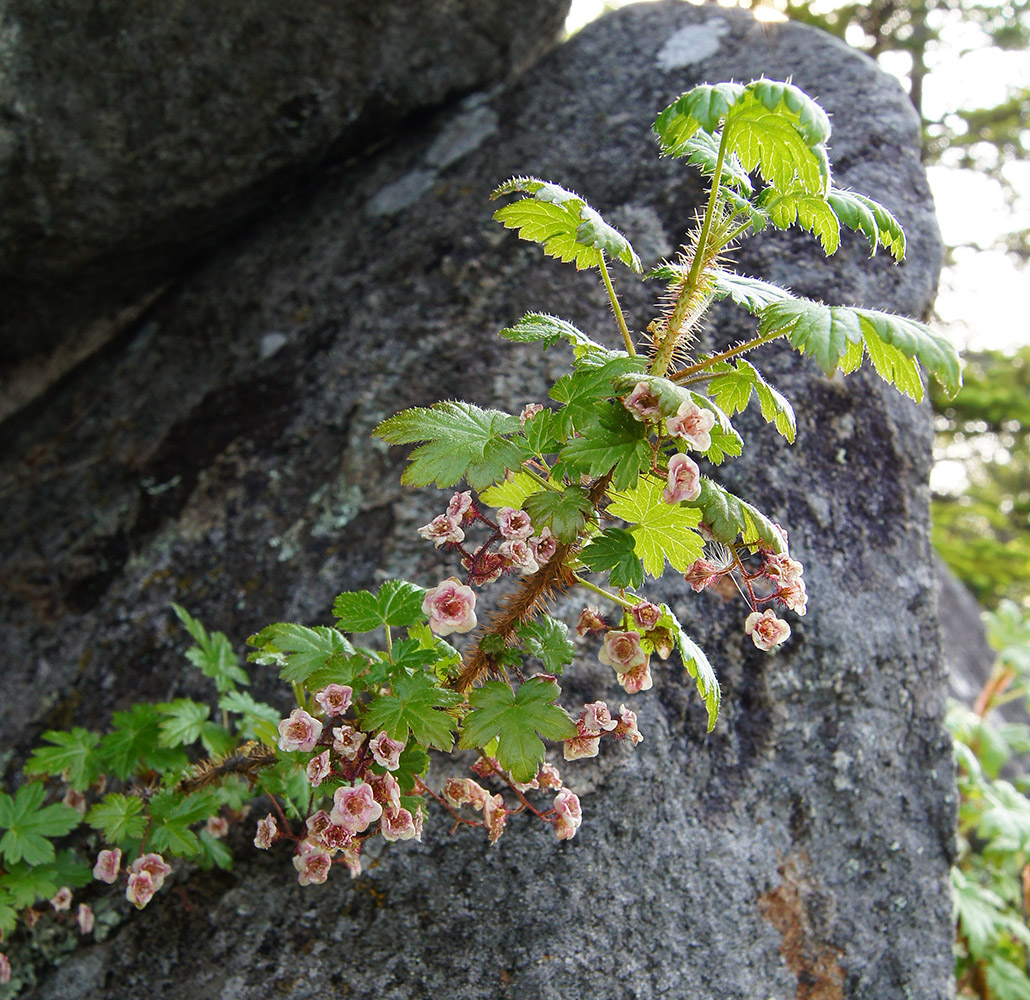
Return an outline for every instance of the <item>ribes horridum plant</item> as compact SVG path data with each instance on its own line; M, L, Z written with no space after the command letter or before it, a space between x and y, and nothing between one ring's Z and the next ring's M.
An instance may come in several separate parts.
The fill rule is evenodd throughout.
M95 879L124 882L127 897L140 908L162 887L171 855L224 866L231 860L221 836L258 792L272 804L253 838L258 848L288 847L300 884L325 882L334 864L358 874L367 841L420 838L431 798L448 822L480 828L495 842L515 814L530 814L569 840L581 823L580 801L545 755L545 740L556 742L565 760L595 756L602 740L642 741L635 713L624 703L615 712L601 699L570 711L560 705L558 676L574 655L568 624L546 613L553 598L582 590L589 602L576 623L629 701L652 685L651 660L677 653L715 725L721 692L713 667L667 605L648 601L643 585L672 567L692 590L734 587L742 599L741 626L759 649L773 651L790 637L789 615L808 610L802 567L790 554L786 530L712 479L710 472L744 448L731 419L751 403L790 442L796 434L793 407L749 359L754 350L780 338L830 372L853 372L867 358L881 376L918 401L922 395L920 363L952 393L959 384L959 361L950 345L920 323L876 310L825 305L728 269L725 251L768 226L811 230L829 255L837 249L843 225L900 260L906 251L903 230L887 209L860 194L834 187L826 147L831 124L820 107L792 85L763 80L694 88L661 112L654 126L662 152L698 168L708 182L708 202L681 255L647 275L664 286L664 307L641 338L624 318L608 264L642 270L632 246L577 194L544 180L518 176L497 188L497 221L576 269L597 271L611 301L618 350L553 316L533 312L500 333L511 342L570 346L572 363L543 400L515 415L461 401L438 402L390 416L374 432L391 445L415 445L401 482L452 492L420 534L451 560L452 573L428 587L402 580L336 597L332 627L274 623L251 638L250 662L277 669L296 701L287 717L245 693L248 678L225 639L176 609L197 644L187 655L218 687L217 720L208 705L183 698L117 713L106 736L83 729L49 733L24 770L59 781L28 781L13 795L0 795L0 926L6 930L41 897L60 910L91 871L70 853L56 854L51 841L85 822L96 856ZM715 353L698 353L696 334L712 303L727 298L758 318L755 337ZM470 775L429 779L430 752L457 748L479 753ZM484 589L504 578L509 587L482 623L478 605Z

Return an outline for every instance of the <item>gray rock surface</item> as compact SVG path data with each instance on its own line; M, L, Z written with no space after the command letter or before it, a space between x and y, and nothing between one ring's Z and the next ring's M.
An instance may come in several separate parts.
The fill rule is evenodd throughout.
M277 0L185 1L168 4L47 0L6 0L0 7L0 302L0 362L44 350L69 333L67 319L113 313L163 283L263 205L288 193L311 168L328 159L342 161L358 155L410 115L491 83L522 67L552 43L563 26L569 0L528 0L517 5L486 0L314 0L294 6Z
M983 609L970 592L937 555L935 563L938 586L938 599L944 654L948 670L950 696L966 704L971 705L990 676L996 655L988 643L982 617Z
M542 174L577 189L631 237L648 264L675 249L691 218L699 187L681 164L657 159L648 131L654 112L696 81L790 76L833 114L837 181L884 201L907 226L911 258L898 267L851 239L826 263L807 236L770 233L739 251L740 266L810 295L922 315L932 299L942 250L918 153L918 124L903 93L871 63L834 40L795 25L761 25L744 13L673 3L626 9L585 30L515 87L433 119L382 154L327 178L305 203L286 205L216 254L122 338L4 426L7 454L0 467L5 636L3 733L19 755L46 725L97 724L135 699L203 692L187 671L168 605L174 599L239 640L269 620L327 621L333 595L398 571L431 583L445 566L413 533L442 502L398 487L401 458L368 438L377 420L401 407L452 396L515 409L540 396L564 359L504 345L493 334L531 308L555 312L616 343L603 290L492 224L486 195L495 182L517 172ZM952 929L948 878L955 804L949 742L942 725L944 681L926 515L931 417L864 373L830 381L789 351L773 351L763 364L800 410L795 449L747 415L748 451L718 474L789 528L793 552L806 563L811 608L781 655L763 656L741 631L742 606L692 594L672 578L659 589L708 652L723 684L723 716L706 738L702 710L676 664L658 669L655 690L634 698L646 743L562 768L587 817L575 841L560 845L549 831L515 821L496 848L432 815L423 843L394 845L358 879L300 890L286 856L241 851L234 875L182 875L183 899L168 891L102 944L81 948L29 994L39 999L312 997L567 1000L581 996L723 1000L943 1000L950 995ZM568 698L622 698L588 642L564 681ZM634 329L652 318L653 287L616 275ZM709 337L714 345L742 337L746 324L725 310Z

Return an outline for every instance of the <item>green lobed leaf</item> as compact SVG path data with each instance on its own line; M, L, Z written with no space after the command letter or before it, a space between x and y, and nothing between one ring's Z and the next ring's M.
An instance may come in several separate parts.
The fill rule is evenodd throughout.
M325 666L330 657L337 654L352 655L355 649L337 629L324 626L308 627L295 623L275 623L269 625L247 640L249 645L255 646L266 653L270 651L286 654L279 675L282 680L289 682L303 682L315 671Z
M549 490L542 490L526 498L522 507L529 515L535 529L539 530L546 526L559 541L570 543L574 541L594 512L587 490L580 486L575 485L566 487L560 492Z
M986 982L993 1000L1030 1000L1030 979L1025 968L1010 961L1002 955L996 953L991 955L986 971Z
M473 710L465 717L459 745L464 749L482 748L497 738L496 759L515 781L528 782L534 778L544 758L545 748L540 737L555 740L567 740L577 735L576 726L566 711L553 703L562 691L555 682L537 677L525 681L514 695L504 682L491 681L470 692L469 701Z
M0 792L0 826L5 832L0 841L0 851L6 864L15 864L23 860L30 866L55 861L55 851L50 839L65 835L80 823L81 816L74 808L61 804L42 806L46 791L42 782L29 782L18 789L14 797Z
M147 825L147 819L143 811L143 804L140 798L119 793L109 793L99 802L92 806L84 819L93 828L101 832L106 841L112 844L117 844L127 839L141 837Z
M746 93L743 85L731 83L721 83L714 85L702 84L683 94L658 115L653 127L658 138L663 155L677 156L690 155L694 148L687 143L700 128L710 134L715 132L732 107Z
M653 476L646 475L640 477L636 486L630 490L613 492L608 514L630 522L636 554L640 557L645 571L655 579L660 578L664 572L666 559L676 569L683 572L703 553L703 539L694 529L701 519L701 513L689 506L667 503L661 498L665 483Z
M217 793L207 790L191 794L169 791L161 792L150 801L150 810L152 821L148 842L149 847L159 853L193 858L203 852L197 834L188 828L192 825L204 821L219 811L220 801Z
M586 472L595 477L612 472L614 485L619 489L631 489L642 470L650 468L653 458L647 426L633 417L621 403L601 403L595 405L593 421L581 427L581 436L571 440L560 452L559 458L568 468Z
M609 581L614 588L639 588L643 582L643 565L636 551L636 540L632 533L624 529L616 528L607 528L600 534L594 537L580 554L580 558L590 569L598 571L610 570Z
M817 236L826 254L831 256L840 247L840 222L832 207L821 193L814 194L798 188L782 192L767 188L767 197L760 198L760 205L774 226L785 230L796 224Z
M233 857L231 850L225 842L202 829L198 836L201 851L198 862L205 870L215 866L224 871L232 871Z
M532 621L521 625L516 630L516 635L520 638L527 653L540 659L546 671L552 674L560 674L564 666L572 662L575 650L572 642L568 637L568 628L564 623L546 615L541 615Z
M952 869L953 896L959 928L965 938L970 954L974 959L983 957L992 943L997 939L1004 922L1004 902L998 895L970 880L957 867Z
M57 777L65 773L70 786L77 791L83 791L99 776L101 764L98 755L94 752L100 741L100 735L80 727L75 727L69 731L46 731L42 738L54 746L36 748L23 769L29 775L44 774Z
M417 744L410 744L403 750L399 756L398 768L392 772L400 787L402 793L410 793L415 786L416 779L424 776L430 767L430 758L427 752Z
M525 500L544 489L537 479L525 472L515 472L508 474L505 480L480 492L479 497L482 502L493 508L508 507L515 509L521 509Z
M166 748L192 744L200 737L203 726L210 714L210 707L183 697L170 702L160 703L157 707L162 716L159 726L159 745Z
M161 716L156 705L149 703L137 703L128 711L114 713L112 719L114 730L103 737L100 746L100 755L107 769L123 780L129 777L141 766L160 772L180 770L188 764L189 758L182 749L162 747L159 741L159 729Z
M55 896L61 886L75 887L84 885L93 879L91 868L82 862L70 851L61 851L53 862L32 865L22 862L8 866L6 873L0 875L0 907L5 904L19 909L31 906L38 901L46 901Z
M728 297L754 315L759 314L762 309L774 302L793 297L788 291L776 285L759 279L738 274L720 269L716 269L710 272L716 299Z
M827 195L827 200L841 224L866 236L873 256L879 244L889 250L897 261L904 259L906 251L906 238L901 224L886 208L866 196L846 190L832 189Z
M701 475L701 494L694 500L685 502L689 507L697 509L701 520L711 532L715 540L728 544L735 543L738 537L747 545L763 547L775 553L785 553L787 549L782 535L770 519L756 508L732 494L706 476Z
M464 476L473 489L482 489L500 480L507 469L519 469L524 456L517 443L507 439L521 430L520 418L495 410L485 410L472 404L458 401L442 401L427 408L418 407L402 411L379 424L373 433L392 445L425 442L411 452L408 465L401 478L403 484L422 487L435 482L440 489L455 486Z
M246 672L240 667L238 659L227 636L221 632L208 633L202 624L178 604L173 603L171 607L197 645L186 651L186 656L204 675L213 679L220 694L235 688L237 684L249 685L250 681Z
M550 397L565 405L556 414L560 436L567 439L574 430L581 430L594 422L597 401L616 395L615 385L631 374L642 374L646 366L646 358L625 355L613 359L600 366L582 369L559 378L550 390Z
M698 167L703 174L710 178L714 177L718 159L719 140L720 136L699 131L677 145L675 156L685 159L688 164ZM721 175L721 183L737 190L751 194L753 187L750 178L735 155L724 156Z
M636 272L642 270L639 259L626 238L611 226L578 195L555 184L530 177L515 177L496 188L491 198L520 193L530 195L504 206L493 217L509 229L518 230L520 238L542 244L546 253L567 262L575 262L577 269L599 267L603 255L619 260Z
M453 746L452 732L457 728L457 720L445 711L461 703L463 699L457 692L440 686L427 674L419 673L412 676L401 675L391 678L391 693L375 698L369 705L361 719L361 728L371 734L384 729L390 738L407 742L409 731L421 745L435 747L446 752Z
M719 372L708 384L708 391L719 405L731 416L747 407L753 392L758 399L763 418L768 422L773 422L779 432L792 444L796 435L796 420L793 409L788 400L765 380L754 366L744 359L738 358L733 364L727 363L711 368Z
M664 603L661 607L664 619L658 624L667 624L671 629L687 673L695 680L696 688L706 707L708 717L707 728L709 732L713 729L717 720L721 701L721 692L717 677L703 650L687 635L679 621ZM671 619L671 623L664 623L665 616Z
M425 620L426 616L422 611L422 604L426 594L426 589L404 580L388 580L381 585L376 596L367 591L347 592L338 595L334 602L334 613L342 630L357 633L369 632L383 625L394 627L409 627Z
M277 725L283 714L268 704L257 701L246 692L230 692L219 700L218 707L220 711L239 714L240 718L236 723L238 736L243 739L257 739L267 743L265 736L269 734L268 725L272 727L271 732L276 734L272 742L273 746L277 740Z

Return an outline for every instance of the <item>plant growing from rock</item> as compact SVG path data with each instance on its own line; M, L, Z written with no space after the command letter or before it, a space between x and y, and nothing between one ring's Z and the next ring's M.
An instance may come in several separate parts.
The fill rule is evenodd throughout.
M918 401L922 397L921 364L951 393L959 387L959 362L951 345L918 322L876 310L824 305L728 268L725 251L766 226L807 229L833 254L845 226L900 260L906 251L903 229L886 208L859 194L833 187L827 149L831 123L818 105L793 85L762 80L693 88L664 110L654 124L662 151L698 168L709 183L706 207L680 256L647 275L665 285L665 307L639 338L625 321L608 264L642 270L631 244L578 195L546 180L518 176L498 187L496 219L555 258L598 273L610 299L621 348L614 350L558 317L531 312L500 334L510 341L572 348L571 368L550 387L549 400L511 414L454 400L406 410L382 422L375 433L391 445L415 445L401 482L455 492L419 533L453 560L453 574L429 588L402 579L336 597L332 627L276 622L250 638L252 664L276 668L295 699L288 716L246 694L249 678L226 639L175 608L195 642L187 657L216 685L218 707L184 698L116 713L110 732L48 732L24 769L28 781L0 799L0 930L11 932L19 913L32 923L41 899L61 918L75 888L92 879L121 884L133 905L144 907L169 875L169 856L228 868L232 859L222 837L259 793L272 803L253 840L260 849L288 845L300 884L324 883L335 864L359 874L367 841L420 839L431 798L454 824L482 828L495 843L512 817L524 812L549 825L559 840L574 837L582 819L580 801L545 755L545 739L561 745L564 760L595 756L602 740L642 741L634 711L598 700L571 712L560 706L559 675L574 657L569 625L548 614L551 599L581 589L590 601L575 626L592 640L626 699L652 686L651 660L678 654L714 727L721 697L715 670L667 605L648 601L643 583L673 567L692 589L736 590L745 605L740 625L759 649L774 651L791 635L785 612L802 615L808 607L801 565L791 556L786 530L709 475L745 445L731 419L753 402L776 431L792 442L797 428L792 406L748 358L752 351L781 338L830 373L855 371L866 357L881 376ZM729 299L757 317L756 336L719 352L698 352L696 333L714 301ZM457 749L478 752L471 776L429 780L430 753ZM92 867L52 843L83 825L96 857ZM503 578L510 586L483 623L477 606L483 589Z

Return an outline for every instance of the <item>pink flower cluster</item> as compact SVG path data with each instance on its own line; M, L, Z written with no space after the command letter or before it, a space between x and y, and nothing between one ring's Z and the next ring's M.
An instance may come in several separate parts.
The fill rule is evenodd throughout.
M576 722L577 736L565 741L563 747L563 753L566 760L572 760L597 756L600 741L603 736L609 734L617 739L629 739L635 747L644 739L637 728L637 716L624 705L620 706L620 720L614 720L605 702L595 702L584 706L584 710Z
M446 781L444 788L444 798L455 808L465 805L483 813L483 824L487 831L490 843L495 844L503 832L509 812L505 807L503 797L498 794L492 794L472 779L452 778Z
M641 647L641 635L634 631L609 630L605 635L602 647L598 655L600 662L613 668L620 684L627 693L636 693L649 689L654 685L650 672L650 654Z
M147 853L136 859L129 868L126 898L138 909L144 908L155 894L163 885L166 876L173 870L158 853Z

